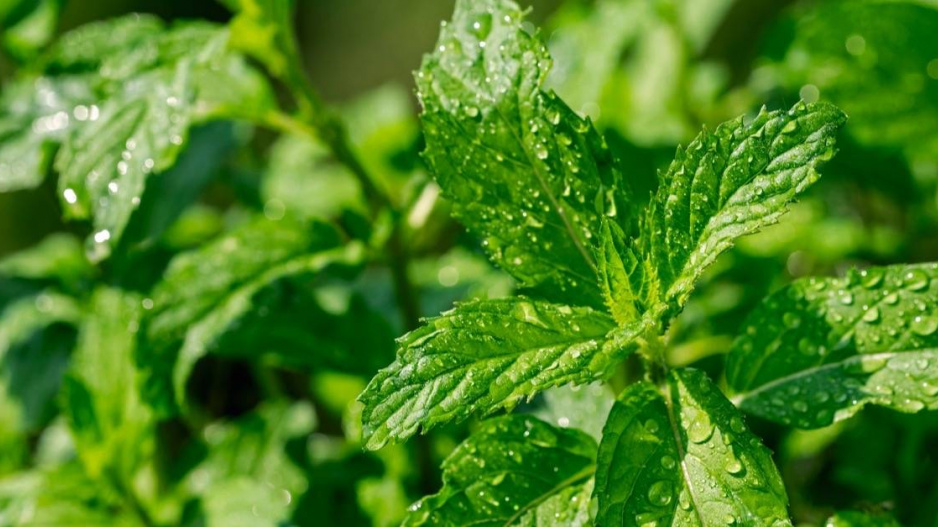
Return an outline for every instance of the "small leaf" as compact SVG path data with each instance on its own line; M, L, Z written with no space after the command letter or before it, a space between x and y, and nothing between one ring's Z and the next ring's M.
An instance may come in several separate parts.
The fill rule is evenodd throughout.
M453 20L442 28L436 51L426 56L416 79L423 112L421 116L427 144L425 156L445 196L452 201L455 216L480 238L495 263L519 280L520 284L553 301L600 307L602 301L592 248L598 238L602 216L630 218L624 184L606 144L588 120L581 118L556 96L542 91L551 63L544 45L522 27L523 13L510 0L458 1Z
M762 110L750 123L741 118L722 124L712 132L704 131L684 149L679 148L675 160L661 176L659 188L645 215L639 252L646 255L655 271L646 278L659 282L661 301L677 309L685 303L697 281L707 267L738 238L775 223L795 197L818 179L817 167L833 156L835 135L846 119L843 113L831 105L799 103L788 112Z
M598 501L596 524L605 527L636 525L680 526L743 525L779 527L789 525L785 490L770 453L746 427L739 413L704 373L693 370L673 370L661 392L647 381L633 385L622 394L610 413L599 449L594 496Z
M257 293L277 280L288 276L315 273L335 264L354 265L362 259L362 247L356 244L340 247L338 235L332 227L318 223L308 224L285 218L279 221L257 219L216 241L197 250L179 255L171 263L163 280L153 291L153 310L147 321L147 336L151 343L147 363L155 368L153 381L159 382L163 372L172 365L175 346L182 342L171 374L177 401L183 401L186 380L198 359L208 353L231 326L252 310L252 300ZM165 388L151 386L162 392Z
M607 316L590 308L565 306L520 298L468 302L438 317L428 319L425 325L399 339L397 360L373 378L359 399L364 403L363 422L367 448L378 449L387 442L407 439L421 427L425 429L445 422L462 420L475 413L489 414L501 408L509 408L547 388L573 382L585 383L607 375L609 368L636 347L632 333L619 339L606 337L615 325ZM637 333L639 327L628 329Z
M487 421L443 462L443 488L439 493L425 498L413 506L403 526L460 526L469 525L514 526L549 525L584 525L588 518L588 494L583 491L591 486L596 447L594 441L583 432L555 428L532 417L508 416ZM532 467L536 467L537 475L531 473Z
M253 57L265 65L278 78L290 73L290 68L294 66L292 61L296 54L295 43L292 36L293 10L293 0L226 0L237 13L231 22L231 47Z
M844 279L814 278L798 280L767 298L748 318L745 333L735 343L727 361L727 383L739 394L738 403L742 409L779 422L804 428L818 428L849 417L869 403L907 412L938 408L938 376L934 367L938 362L938 282L938 264L901 265L850 272Z

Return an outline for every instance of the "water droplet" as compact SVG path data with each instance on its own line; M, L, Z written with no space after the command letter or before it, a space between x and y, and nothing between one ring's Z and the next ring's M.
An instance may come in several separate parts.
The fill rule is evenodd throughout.
M71 204L75 204L77 201L77 194L74 190L70 188L66 188L63 192L63 196L67 203Z
M914 291L921 291L928 287L929 283L929 277L925 272L919 269L911 269L903 277L903 285L908 289Z
M782 318L785 326L790 329L794 329L798 328L801 324L801 320L800 316L795 313L791 312L786 312Z
M862 318L863 321L869 323L877 323L880 319L880 311L876 306L867 310L864 314Z
M911 324L910 329L915 333L922 336L928 336L934 333L938 328L938 318L926 315L924 316L918 316L914 318Z
M105 229L97 232L93 235L93 238L96 243L104 243L108 241L111 237L109 230Z
M648 493L648 498L651 504L662 507L668 505L673 499L671 482L661 480L654 483L650 486Z

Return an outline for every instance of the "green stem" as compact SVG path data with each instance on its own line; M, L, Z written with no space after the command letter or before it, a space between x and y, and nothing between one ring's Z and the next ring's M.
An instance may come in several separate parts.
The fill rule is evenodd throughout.
M263 124L278 129L300 134L317 139L329 149L334 158L348 169L360 184L373 218L384 208L391 209L394 223L385 248L388 254L393 283L404 325L408 330L415 329L419 324L420 313L418 296L409 275L410 256L404 239L402 214L396 208L394 203L361 161L351 145L343 122L335 113L328 109L308 79L298 52L297 38L291 26L287 24L291 29L281 46L290 64L279 78L290 90L296 102L298 112L296 117L274 112L265 116Z

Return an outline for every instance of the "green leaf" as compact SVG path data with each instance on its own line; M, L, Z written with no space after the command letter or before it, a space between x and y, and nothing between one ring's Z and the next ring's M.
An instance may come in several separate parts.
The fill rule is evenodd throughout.
M76 286L93 276L94 270L86 258L80 242L72 235L59 233L48 236L37 245L9 256L0 260L0 275L33 280L56 281L65 288Z
M33 188L42 183L51 162L54 145L69 136L75 128L99 112L89 78L77 74L55 78L28 78L17 80L5 86L0 101L0 192L5 192Z
M269 154L270 160L261 183L261 192L267 208L274 211L284 211L298 217L322 219L336 218L345 210L367 210L362 197L360 185L351 173L343 166L332 162L327 148L304 137L284 135L273 144Z
M901 524L886 514L870 514L853 511L845 511L838 513L830 518L825 522L824 527L901 527Z
M288 404L282 401L267 401L254 411L231 422L212 423L203 431L209 455L190 474L184 483L187 489L202 500L206 524L213 526L242 525L281 525L288 519L298 497L307 487L306 475L288 456L287 445L289 441L305 439L314 429L316 418L312 407L307 403Z
M291 29L293 20L293 0L226 0L237 13L230 23L231 31L231 47L250 55L262 63L276 76L281 78L291 72L296 51Z
M100 118L81 129L74 139L66 143L56 158L55 166L60 173L59 189L66 215L72 218L85 219L93 216L94 233L89 240L89 255L96 260L109 256L111 248L120 238L132 213L138 206L148 177L152 172L166 170L174 163L187 134L191 111L191 67L182 62L176 69L157 70L134 79L125 85L123 94L104 103L100 111Z
M80 460L92 478L107 476L106 480L116 477L125 484L130 481L141 464L150 460L154 447L153 428L154 424L153 413L141 396L141 381L135 361L137 334L143 309L141 300L138 296L115 289L99 288L92 296L87 314L80 328L78 342L74 351L64 387L64 409L74 436Z
M484 422L479 430L458 447L443 463L443 488L439 493L425 498L411 507L403 526L460 526L469 525L492 526L584 525L588 518L588 495L583 490L591 486L596 450L595 442L587 435L579 431L558 429L531 417L507 416Z
M835 134L847 118L831 104L798 104L787 112L762 110L751 122L739 118L721 125L712 132L705 130L684 149L678 149L675 159L661 177L659 188L645 215L638 253L645 254L654 270L645 280L657 280L660 291L660 300L674 310L685 303L697 281L707 267L738 238L775 223L795 197L818 179L817 167L834 155Z
M461 420L476 412L487 414L502 408L509 408L547 388L573 382L584 383L606 375L610 367L635 347L633 340L606 339L615 325L605 314L589 308L558 305L520 297L466 303L427 321L425 325L399 339L397 360L373 378L359 399L365 404L362 418L367 448L378 449L387 442L404 440L418 431L446 422Z
M640 37L652 6L646 2L630 0L601 0L592 5L568 2L564 4L550 22L557 29L551 33L549 47L556 64L549 76L549 85L573 108L582 112L598 104L609 80L617 69L623 53Z
M138 519L125 510L121 510L118 497L105 491L85 474L81 466L74 461L65 465L47 469L35 469L0 480L0 519L4 527L61 526L93 526L135 527L140 525Z
M55 331L54 326L61 325L76 326L82 314L79 304L70 297L52 292L44 292L35 296L25 297L6 307L0 314L0 422L6 430L20 433L36 431L42 427L48 418L54 398L58 392L63 374L68 362L68 351L74 341L72 332Z
M422 119L427 145L425 156L445 196L452 201L454 215L482 240L493 260L526 287L553 301L598 307L602 305L592 247L598 235L602 216L628 216L626 191L609 149L589 121L580 117L555 96L542 90L551 62L542 43L522 27L522 11L510 0L461 1L457 2L453 21L443 27L436 51L426 56L416 79L423 108Z
M601 439L603 426L615 401L615 396L606 384L600 382L580 386L572 385L562 386L548 390L543 393L544 407L534 412L535 416L547 422L563 428L574 428L587 433L598 441Z
M21 61L32 59L37 52L51 40L55 32L63 0L16 0L0 4L0 28L2 28L2 42L4 47L16 58Z
M646 382L635 384L622 393L609 416L599 448L594 496L598 501L597 524L609 527L626 525L693 526L729 525L790 526L785 490L770 453L746 427L739 413L704 373L694 370L672 370L661 390Z
M151 312L147 322L147 336L151 346L147 363L155 369L154 381L159 381L161 372L173 363L172 352L181 344L171 375L177 400L183 402L185 382L198 359L213 350L219 338L253 309L252 300L258 292L283 277L316 273L331 265L356 265L363 257L360 244L339 245L338 233L329 225L318 223L308 224L286 218L279 221L256 219L225 236L197 250L179 255L171 263L161 283L154 289Z
M933 367L938 361L938 319L934 314L938 300L938 264L901 265L850 272L845 278L812 278L799 280L769 296L748 318L744 334L735 342L727 361L727 382L737 393L738 405L744 410L779 422L804 428L818 428L849 417L869 403L907 412L938 408L938 375Z
M164 25L157 16L137 14L133 14L113 19L86 24L65 34L54 44L45 57L45 69L53 73L65 71L76 72L97 72L106 58L120 55L134 49L138 49L142 43L160 34L164 29Z

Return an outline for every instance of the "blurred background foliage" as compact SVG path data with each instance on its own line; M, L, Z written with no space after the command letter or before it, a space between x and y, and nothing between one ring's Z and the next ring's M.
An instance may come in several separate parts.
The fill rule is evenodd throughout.
M188 400L186 412L163 419L141 419L155 402L128 401L110 424L133 441L103 446L70 431L61 410L64 391L71 401L93 386L119 394L123 387L106 385L132 364L133 342L108 330L107 323L138 324L140 309L176 294L156 286L176 254L197 262L244 233L237 226L299 218L338 219L348 232L373 240L391 227L386 216L367 222L369 202L360 184L327 148L300 135L279 135L240 122L203 124L195 128L176 165L150 183L112 258L92 264L79 240L93 231L86 222L64 222L56 179L37 172L30 184L6 185L3 165L16 162L17 150L0 154L0 202L0 525L363 525L397 525L409 504L440 486L438 465L475 424L458 425L373 453L362 451L355 398L375 371L393 359L393 338L413 325L415 315L433 315L468 297L510 295L512 280L488 264L475 241L451 220L418 155L422 146L410 76L452 9L452 2L436 0L299 0L293 17L306 70L323 99L338 109L361 160L404 216L404 244L416 296L407 308L395 294L395 275L379 263L333 269L318 278L283 276L251 294L253 309L216 337L181 384ZM839 152L821 179L778 225L744 240L715 266L671 332L670 361L720 374L722 360L744 317L765 294L802 275L838 275L850 267L938 260L938 1L924 0L544 0L533 2L533 16L556 61L550 84L574 108L599 123L637 189L653 190L656 172L700 129L760 108L787 108L799 99L833 101L851 116ZM777 454L796 522L817 526L836 509L888 511L908 526L938 527L938 416L931 413L909 416L871 408L849 421L819 431L790 431L765 422L749 423ZM84 24L134 12L151 13L167 21L196 18L226 23L232 15L222 2L171 0L0 0L0 100L14 100L20 77L27 78L56 36ZM564 426L596 429L610 393L594 388L557 390L522 408ZM108 366L96 378L64 377L74 347ZM102 448L122 450L111 488L95 484ZM77 323L87 312L103 313L126 302L116 322L102 315L97 328ZM0 120L0 138L16 135L18 124ZM573 411L572 401L588 401L596 412ZM254 236L276 238L276 228L264 226ZM618 389L629 380L627 372L611 382ZM329 245L319 238L296 243Z

